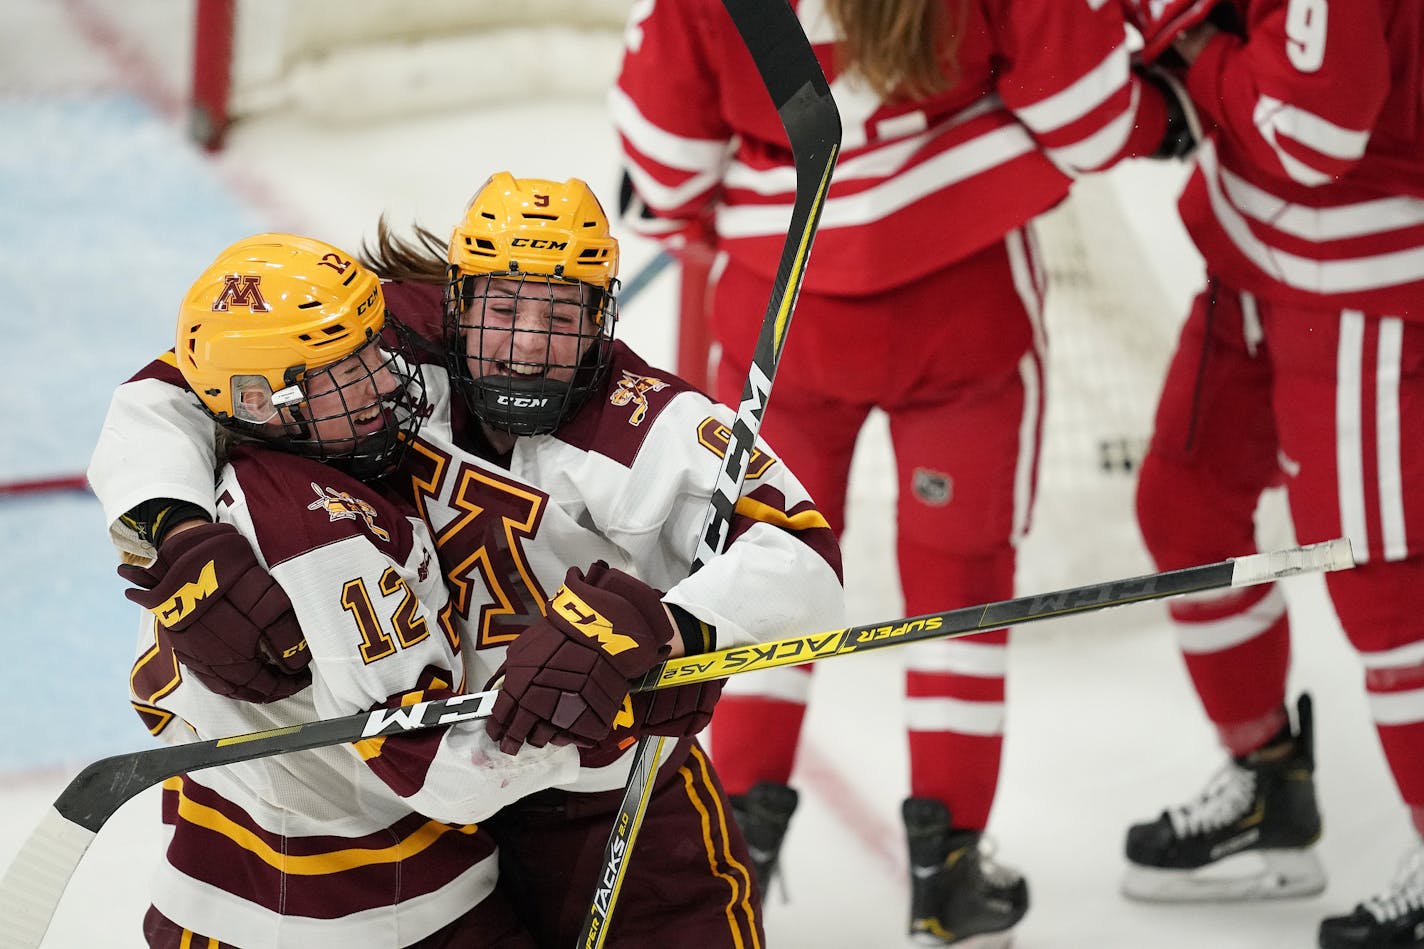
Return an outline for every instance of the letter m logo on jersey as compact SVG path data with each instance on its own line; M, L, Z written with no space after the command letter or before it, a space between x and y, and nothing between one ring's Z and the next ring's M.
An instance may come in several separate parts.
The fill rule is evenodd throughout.
M616 655L636 645L635 639L615 632L610 621L566 587L561 587L554 596L551 606L558 615L584 635L596 641L609 655Z
M256 275L229 274L225 276L222 290L212 305L213 312L228 312L232 306L247 306L254 312L268 312L272 309L263 296L261 290L261 277Z

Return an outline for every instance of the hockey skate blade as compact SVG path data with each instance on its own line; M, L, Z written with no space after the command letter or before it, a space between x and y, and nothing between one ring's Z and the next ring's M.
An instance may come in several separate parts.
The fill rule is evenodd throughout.
M1310 896L1322 892L1326 885L1324 871L1313 849L1278 849L1252 851L1234 855L1195 870L1165 869L1130 863L1122 881L1122 893L1129 898L1149 902L1229 902Z

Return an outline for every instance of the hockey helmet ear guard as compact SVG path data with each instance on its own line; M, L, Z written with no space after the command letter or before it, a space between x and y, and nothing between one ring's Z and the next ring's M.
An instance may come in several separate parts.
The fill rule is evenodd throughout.
M222 252L190 288L179 309L175 350L176 366L214 419L243 435L272 442L285 449L349 467L362 477L390 471L429 413L422 382L402 328L388 321L379 279L352 256L324 242L288 234L262 234L239 241ZM314 408L309 399L319 392L330 393L326 408ZM338 379L330 370L336 365L345 368Z
M518 435L549 434L573 416L606 379L617 312L619 249L602 206L584 181L521 180L504 171L491 177L473 197L448 246L449 271L445 297L445 331L450 374L475 415L494 429ZM548 326L527 327L521 315L518 332L526 336L518 354L510 331L510 312L528 312L532 305L549 314ZM584 320L557 319L557 309L575 304ZM543 355L530 355L529 334L545 334L532 347Z

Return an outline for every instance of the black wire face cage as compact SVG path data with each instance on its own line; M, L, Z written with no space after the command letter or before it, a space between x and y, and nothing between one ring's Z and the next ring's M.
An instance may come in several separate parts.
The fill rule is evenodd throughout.
M492 428L516 435L549 434L574 415L601 385L608 369L617 314L615 295L592 284L514 270L474 276L462 274L452 266L444 298L444 325L449 373L475 416ZM577 296L557 290L561 287L576 287ZM518 313L517 331L511 331Z
M294 453L320 460L363 480L377 479L394 471L431 412L424 382L413 348L410 331L387 313L384 332L368 339L343 360L310 371L288 370L288 387L272 398L286 410L279 423L280 433L274 434L273 425L260 426L223 419L230 427ZM281 399L294 385L300 394L294 399ZM322 407L320 416L313 407L313 395ZM376 358L358 358L371 349Z

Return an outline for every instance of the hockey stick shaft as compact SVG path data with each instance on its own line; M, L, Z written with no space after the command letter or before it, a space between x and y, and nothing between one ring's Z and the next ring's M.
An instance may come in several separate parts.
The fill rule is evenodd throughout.
M386 735L408 733L488 717L498 692L488 691L232 737L128 753L95 761L71 781L12 861L0 885L0 949L32 949L38 947L70 877L95 836L119 807L146 789L174 776L207 768ZM922 641L968 636L1002 627L1209 590L1252 585L1307 573L1353 567L1348 540L1340 540L1237 558L1213 564L1105 582L921 616L886 621L666 660L634 686L634 691L663 688Z
M749 672L924 641L958 638L1031 622L1209 590L1248 586L1301 574L1344 569L1355 565L1347 539L1339 539L1312 545L1246 556L1211 564L1105 582L941 612L743 646L668 660L651 670L635 687L635 692L713 680Z
M776 108L792 150L797 185L790 223L748 374L691 567L693 573L726 548L737 504L766 408L840 146L841 119L824 74L793 8L784 0L723 0ZM634 764L604 850L598 885L589 904L578 943L580 949L602 948L649 801L652 784L666 739L660 735L639 738Z

